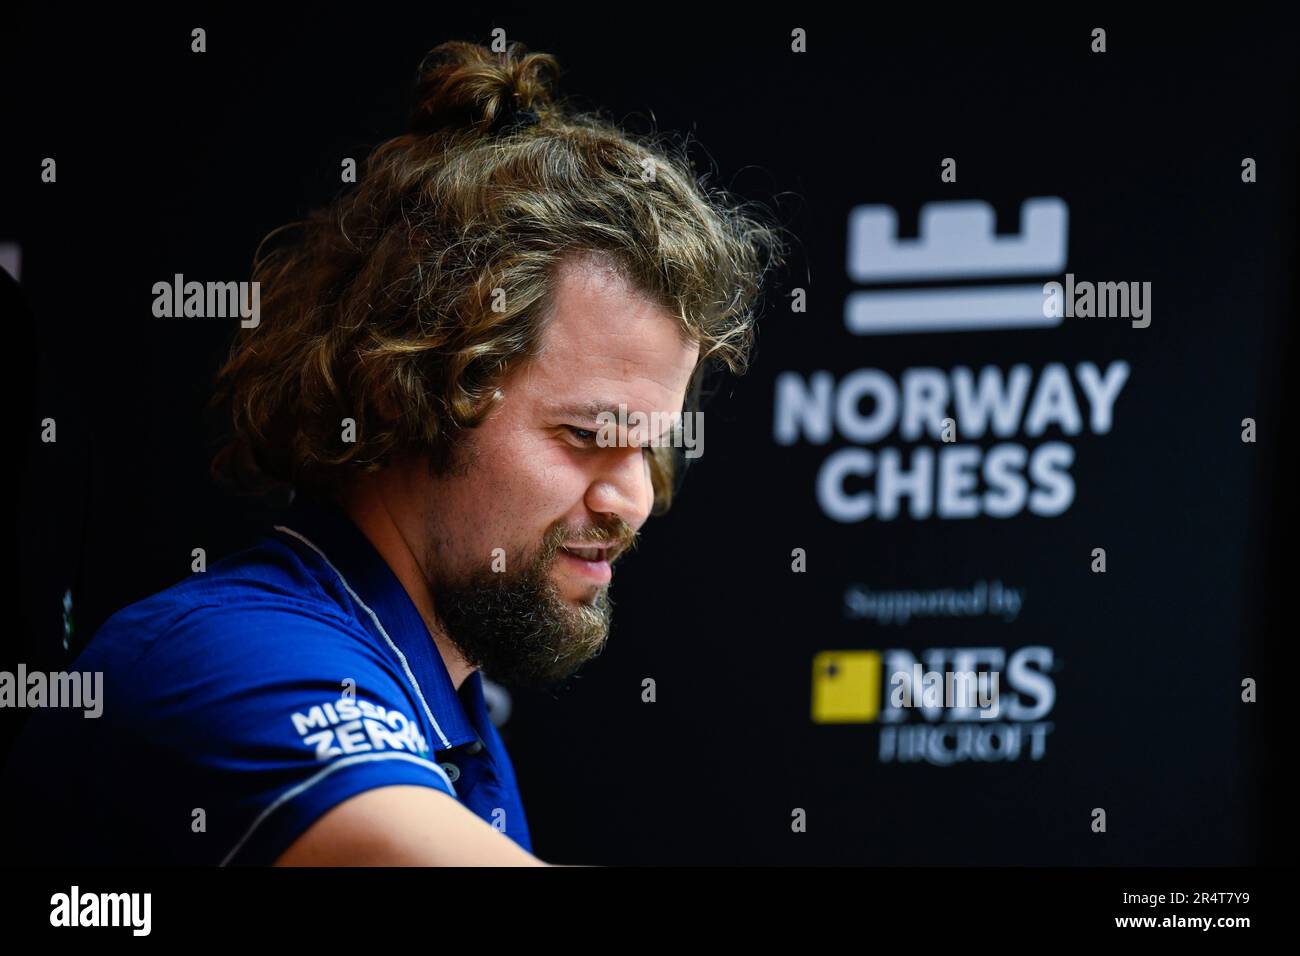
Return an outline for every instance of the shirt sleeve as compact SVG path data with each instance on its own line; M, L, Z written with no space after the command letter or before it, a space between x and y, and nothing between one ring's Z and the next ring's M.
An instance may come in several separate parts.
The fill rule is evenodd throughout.
M351 624L306 609L218 609L195 612L148 652L132 680L131 733L144 743L140 757L149 764L141 774L155 789L146 799L156 837L181 862L226 865L270 865L321 816L338 804L369 789L395 785L426 786L456 796L452 783L435 759L418 709L422 704L399 668Z

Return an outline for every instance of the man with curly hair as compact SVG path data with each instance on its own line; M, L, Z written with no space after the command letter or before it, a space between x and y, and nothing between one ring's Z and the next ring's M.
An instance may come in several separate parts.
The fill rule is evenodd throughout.
M681 470L665 435L609 422L666 421L698 411L702 377L713 366L744 372L763 273L781 254L777 233L721 193L703 190L684 155L567 106L553 96L554 57L448 42L422 63L410 130L375 149L358 184L328 207L268 237L254 262L261 321L242 331L218 376L214 404L229 425L213 473L237 490L281 494L292 503L257 544L111 617L74 666L104 674L104 720L84 721L49 710L30 721L10 770L51 815L73 794L95 794L50 830L35 828L47 859L70 862L360 865L537 864L513 769L485 705L483 674L508 686L544 686L563 680L602 649L609 633L611 570L649 516L667 509ZM108 785L110 776L138 781L132 794Z

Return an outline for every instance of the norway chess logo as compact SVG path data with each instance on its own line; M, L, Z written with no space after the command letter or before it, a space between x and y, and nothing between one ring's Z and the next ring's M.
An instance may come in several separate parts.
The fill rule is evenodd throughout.
M847 270L851 280L864 285L896 282L1022 276L1054 277L1065 268L1068 248L1068 206L1061 197L1035 197L1021 204L1021 231L1013 235L996 235L993 206L979 200L930 202L920 209L918 237L900 238L896 210L890 205L859 205L851 210L848 223ZM847 330L858 335L970 331L1058 326L1064 320L1061 314L1046 314L1042 281L1010 284L856 291L847 296L844 318Z

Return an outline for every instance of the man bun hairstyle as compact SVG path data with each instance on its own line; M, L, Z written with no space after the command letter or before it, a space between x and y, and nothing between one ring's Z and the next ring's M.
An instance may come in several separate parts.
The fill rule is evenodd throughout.
M520 45L514 44L504 57L496 56L482 46L464 42L448 42L430 51L421 64L409 124L411 133L431 133L449 127L471 128L487 134L498 133L516 113L528 111L538 116L551 108L552 93L559 74L559 65L552 55L541 53L523 53Z

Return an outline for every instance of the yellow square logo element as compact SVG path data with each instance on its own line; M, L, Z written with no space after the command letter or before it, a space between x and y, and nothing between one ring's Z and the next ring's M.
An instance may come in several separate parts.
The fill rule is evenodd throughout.
M823 651L815 656L813 664L812 705L812 719L814 723L863 723L875 721L880 710L881 678L882 665L880 652L875 651Z

